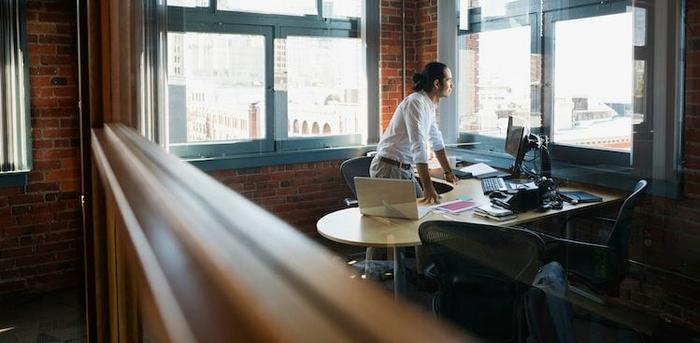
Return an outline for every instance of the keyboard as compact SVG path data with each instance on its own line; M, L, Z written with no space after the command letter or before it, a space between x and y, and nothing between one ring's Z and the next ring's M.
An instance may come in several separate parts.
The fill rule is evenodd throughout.
M499 177L493 177L481 179L482 189L484 194L488 194L495 191L507 192L508 188L503 178Z

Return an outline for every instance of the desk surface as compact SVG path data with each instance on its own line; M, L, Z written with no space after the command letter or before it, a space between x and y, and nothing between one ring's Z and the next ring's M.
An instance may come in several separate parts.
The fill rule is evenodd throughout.
M317 223L317 229L320 234L328 239L346 244L371 247L403 247L421 245L417 230L421 223L432 220L451 220L501 226L512 226L540 220L548 217L571 213L623 199L625 194L619 192L595 190L580 188L570 188L562 187L560 191L583 190L602 197L602 202L572 205L565 202L562 210L550 210L543 213L532 211L518 214L517 218L509 221L497 222L474 215L472 209L458 214L448 214L432 212L419 220L413 220L365 216L361 215L358 208L349 208L336 211L322 217ZM489 198L483 195L480 181L476 179L460 180L452 191L442 194L442 202L454 200L461 196L468 196L479 205L489 203ZM445 182L441 180L434 180L438 182Z

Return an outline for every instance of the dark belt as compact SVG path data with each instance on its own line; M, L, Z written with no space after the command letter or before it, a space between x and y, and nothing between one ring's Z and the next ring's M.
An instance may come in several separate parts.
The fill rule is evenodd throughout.
M407 164L403 163L384 157L380 157L380 161L396 166L406 170L410 170L411 168L411 164Z

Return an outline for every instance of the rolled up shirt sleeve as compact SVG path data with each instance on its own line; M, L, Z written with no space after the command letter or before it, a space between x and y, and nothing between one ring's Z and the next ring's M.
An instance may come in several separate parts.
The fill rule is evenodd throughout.
M441 132L437 127L437 123L433 119L430 126L429 136L429 140L431 145L431 148L435 151L443 150L445 148L444 144L444 140Z
M410 145L410 150L415 164L422 163L427 163L428 159L428 155L426 143L429 122L427 118L425 106L418 101L413 101L406 106L405 121L408 136Z

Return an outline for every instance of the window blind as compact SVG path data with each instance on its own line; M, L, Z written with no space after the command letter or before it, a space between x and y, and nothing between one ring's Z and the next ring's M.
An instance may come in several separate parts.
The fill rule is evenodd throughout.
M5 0L0 3L0 138L0 172L8 172L28 170L30 166L29 157L28 108L26 64L24 33L23 11L24 1L16 0Z

